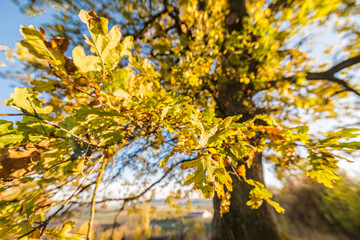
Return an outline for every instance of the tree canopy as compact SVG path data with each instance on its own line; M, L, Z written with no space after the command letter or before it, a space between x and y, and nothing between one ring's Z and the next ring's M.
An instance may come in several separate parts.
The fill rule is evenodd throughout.
M256 159L273 162L280 177L284 171L304 170L307 175L330 188L338 178L338 161L360 148L356 138L360 129L355 125L351 127L339 124L337 128L327 132L309 134L309 124L321 118L338 119L356 112L359 94L354 65L360 62L358 29L359 7L354 1L295 1L161 1L79 1L35 0L24 4L24 10L31 14L38 13L46 5L54 7L58 12L55 23L44 29L31 26L21 26L23 38L17 46L16 55L32 74L24 82L25 88L17 88L3 104L18 109L19 114L2 114L2 116L22 116L18 122L0 120L0 208L0 235L23 239L38 239L43 234L53 239L83 239L82 235L70 233L75 223L65 220L62 227L50 227L55 219L69 212L74 206L87 204L90 210L87 239L92 239L92 227L96 204L114 201L121 202L120 211L136 202L154 197L158 186L172 185L176 186L189 185L191 190L199 191L204 198L220 198L220 216L231 211L231 198L236 179L248 187L247 208L258 209L266 202L281 214L285 210L272 199L272 195L262 181L247 173L254 169ZM349 40L344 44L334 43L335 48L324 49L324 56L342 55L337 59L318 65L310 55L311 34L315 36L321 28L333 31ZM106 186L119 186L120 193L110 193Z

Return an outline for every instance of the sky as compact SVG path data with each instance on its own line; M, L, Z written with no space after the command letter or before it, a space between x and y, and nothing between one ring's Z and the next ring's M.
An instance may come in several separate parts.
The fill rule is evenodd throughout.
M29 17L20 11L19 7L12 2L12 0L1 0L0 7L0 45L4 45L14 49L16 43L19 42L22 37L19 30L21 25L33 25L38 27L45 23L50 22L51 19L49 15L44 14L39 16ZM6 99L9 99L9 95L12 93L15 86L21 86L18 80L4 78L0 76L0 100L1 102ZM18 111L10 107L6 107L0 104L0 113L15 113ZM7 63L8 65L4 67L0 67L0 72L3 72L7 70L15 67L19 65L19 63ZM5 62L4 52L0 52L0 61ZM6 119L3 116L2 119ZM7 120L11 120L8 117Z
M21 25L32 25L38 28L43 24L51 22L52 19L50 14L46 13L41 15L37 15L33 17L29 17L20 11L19 7L14 4L11 0L1 0L0 7L0 45L5 45L13 49L15 45L22 37L19 30ZM0 76L0 101L8 99L10 94L12 93L15 86L21 86L20 81L15 79L7 79ZM335 42L333 38L339 38L339 36L335 36L326 30L323 35L323 39L319 39L315 40L322 43L318 46L326 47L332 44L331 39ZM280 186L280 182L277 181L272 173L270 165L265 165L265 177L266 181L271 183L276 186ZM342 163L342 167L348 172L354 175L358 174L360 165L359 163L355 165L352 164ZM0 104L0 113L17 113L17 110L9 107L6 107ZM19 66L18 62L10 63L4 67L0 67L0 72L3 72L12 68ZM323 51L323 49L316 49L309 55L319 56L319 52ZM324 125L324 123L319 123L309 126L316 130L320 125ZM2 119L15 121L17 118L11 117L1 117ZM0 61L5 61L4 53L0 52ZM322 62L329 59L319 57L321 58L316 60Z

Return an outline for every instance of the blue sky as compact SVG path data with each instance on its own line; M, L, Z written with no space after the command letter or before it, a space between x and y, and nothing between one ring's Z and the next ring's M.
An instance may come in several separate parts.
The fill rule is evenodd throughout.
M42 24L50 22L51 20L50 16L45 14L33 17L29 17L20 11L19 7L14 4L11 0L1 0L0 7L0 45L5 45L11 48L14 48L15 44L20 41L21 37L19 30L21 25L33 25L37 27L41 26ZM19 81L14 79L9 79L0 77L0 101L2 101L9 98L9 96L13 91L14 86L20 86ZM0 104L0 113L13 113L17 112L16 110L8 107L6 107ZM14 67L20 63L8 63L8 65L0 68L0 72L3 72ZM0 52L0 60L5 62L5 58L3 52Z

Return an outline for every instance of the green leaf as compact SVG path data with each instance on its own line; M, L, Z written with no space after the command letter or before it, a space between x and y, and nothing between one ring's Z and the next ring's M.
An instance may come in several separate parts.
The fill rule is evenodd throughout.
M214 136L217 132L219 128L219 124L217 124L209 130L210 131L204 130L201 134L199 144L196 148L201 148L207 145L208 143L209 139ZM209 142L210 144L212 141Z
M264 200L268 202L271 206L275 208L276 211L280 213L284 213L285 210L277 203L272 200L271 201L272 195L269 191L267 190L263 184L257 181L250 179L245 180L247 184L248 184L254 187L253 188L250 192L249 194L250 196L250 200L245 203L253 209L257 209L262 206L263 200Z
M159 119L163 120L167 114L168 112L172 107L173 106L167 106L164 108L163 109L161 114L161 118Z
M73 234L69 232L74 228L75 224L73 221L68 221L66 222L65 222L60 230L59 231L57 226L52 229L48 230L50 229L45 230L45 232L51 239L58 240L81 240L85 239L84 237L78 234Z
M334 144L324 144L324 146L329 147L330 147L334 150L342 150L347 149L360 150L360 142L352 142L340 143L338 142Z
M334 138L338 138L347 139L354 138L360 135L358 134L354 134L360 132L360 129L356 128L347 128L345 129L344 129L337 131L336 132L327 134L328 139Z
M235 145L230 145L230 151L235 155L238 160L242 159L244 156L244 152L245 150L243 145L241 144L233 144Z
M3 104L7 106L11 106L16 108L20 110L20 111L23 109L30 113L35 114L47 114L51 113L53 108L51 106L43 107L42 108L42 104L37 98L38 93L32 92L29 88L25 88L16 87L15 92L10 95L11 99L10 99L3 101Z
M41 59L46 59L50 60L52 57L51 53L48 49L45 43L46 39L44 35L40 32L33 26L25 27L27 26L22 26L21 29L21 33L25 38L20 41L21 45L22 45L28 49L30 53L37 57Z
M205 187L200 188L201 192L202 192L202 196L205 198L213 198L215 193L215 187L207 184L208 185L203 186Z
M119 68L112 71L110 73L111 78L106 82L104 84L104 88L106 91L115 92L118 90L123 90L127 87L128 83L128 81L127 80L130 74L130 71L127 69L123 69Z
M21 134L17 132L14 128L13 122L9 122L4 120L0 120L0 148L18 143L21 143L24 139L25 137Z
M205 172L202 166L200 165L198 165L197 169L194 173L189 175L185 177L184 185L189 185L193 183L198 183L204 181L205 177Z
M325 166L321 166L323 167L318 167L317 169L309 170L311 171L306 171L306 175L311 178L316 178L318 182L324 184L324 186L331 188L332 188L336 180L339 180L340 178L333 170Z
M94 39L99 35L105 35L108 31L108 21L107 19L102 17L98 17L96 13L93 11L92 10L88 12L84 10L80 10L79 15L78 15L82 22L86 24L87 24L88 28Z
M17 224L16 228L18 232L15 235L15 237L19 237L31 231L32 230L33 230L29 221L25 220L26 221L23 221L18 224Z
M104 39L104 45L102 50L101 48L101 58L103 59L105 66L107 69L111 69L115 68L118 63L119 62L121 57L119 49L120 42L121 36L120 29L118 25L115 25L109 32Z
M223 128L224 129L229 127L233 119L233 117L231 116L227 117L221 122L221 123L219 127L219 128Z
M44 123L40 120L31 116L24 116L22 120L16 124L18 125L17 130L23 134L27 138L31 141L39 141L49 136L47 135L51 133L55 134L59 130L45 123Z
M100 108L95 108L90 106L84 105L82 105L80 109L78 109L75 113L77 117L78 120L82 120L82 121L86 119L90 119L93 117L90 115L95 115L99 117L118 117L123 116L118 111L114 110L109 110L107 111Z
M184 185L189 185L193 183L194 183L194 189L200 189L204 198L212 198L216 189L214 185L215 183L214 175L214 171L216 168L213 164L213 159L209 156L202 156L196 160L186 162L182 164L182 168L196 167L196 171L193 174L186 176L185 180Z
M123 44L120 43L121 35L119 26L115 25L108 33L108 20L102 17L98 17L94 11L87 12L82 9L79 14L80 19L87 25L91 35L91 39L86 38L86 42L91 46L91 50L96 53L97 57L92 55L86 56L82 48L76 47L73 52L73 56L76 67L77 66L84 72L105 70L112 70L117 66L122 56L127 55L131 55L130 49L132 46L132 37L127 37L123 40Z
M173 156L174 156L177 151L172 150L164 159L159 162L158 167L162 168L165 167L168 162L169 159Z
M199 165L200 163L201 165L201 159L199 158L194 160L184 162L181 164L181 168L184 169L194 168L195 167Z
M275 121L274 120L271 116L265 114L261 114L261 115L254 116L256 117L252 120L261 120L265 122L270 126L272 126L276 125Z

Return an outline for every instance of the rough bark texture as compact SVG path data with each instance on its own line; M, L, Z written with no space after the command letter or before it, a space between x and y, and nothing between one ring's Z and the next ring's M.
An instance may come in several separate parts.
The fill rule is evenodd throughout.
M274 211L270 206L265 203L259 209L254 210L245 204L249 199L249 195L250 187L239 181L237 177L233 175L233 180L234 188L231 194L231 200L230 211L221 217L220 214L220 206L221 200L215 196L213 200L214 206L214 216L212 224L212 239L231 240L275 240L284 239L284 236L281 235L274 216ZM221 110L222 115L229 116L239 114L243 115L242 121L245 121L255 116L258 112L254 104L251 106L242 106L242 102L245 98L250 103L252 97L255 93L249 86L245 86L237 81L236 78L230 80L219 92L218 105ZM242 18L248 15L246 9L245 0L229 0L230 12L225 21L229 32L242 30ZM259 152L255 157L251 168L247 170L247 177L258 181L264 183L262 160L262 156ZM250 70L256 74L256 62L254 61Z

